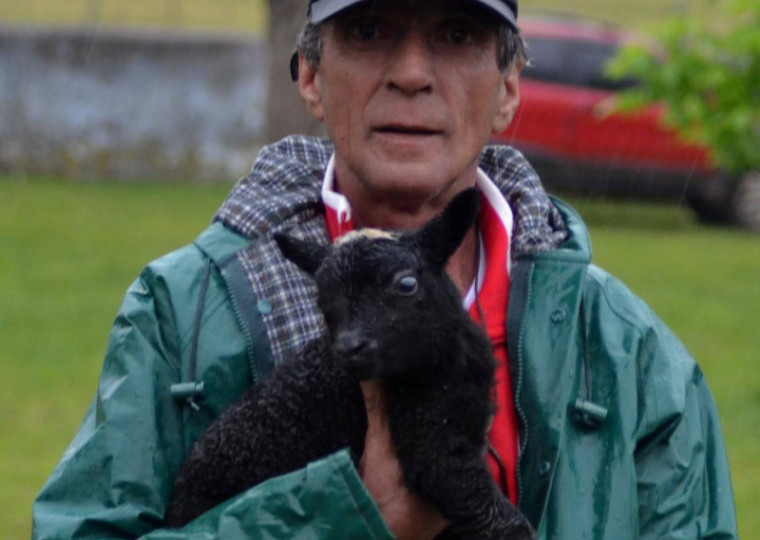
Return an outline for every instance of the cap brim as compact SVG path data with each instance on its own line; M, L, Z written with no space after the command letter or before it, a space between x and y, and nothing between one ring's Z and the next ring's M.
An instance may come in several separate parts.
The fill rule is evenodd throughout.
M316 0L310 4L309 19L311 23L320 23L332 16L345 9L359 3L371 1L372 0ZM516 19L516 13L501 0L471 0L481 4L487 7L501 16L503 20L509 24L514 28L517 28Z

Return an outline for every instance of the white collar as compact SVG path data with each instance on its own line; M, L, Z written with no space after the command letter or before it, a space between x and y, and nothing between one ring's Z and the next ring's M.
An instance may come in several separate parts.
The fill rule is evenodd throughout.
M511 240L513 224L513 213L507 201L494 183L482 169L477 168L476 186L483 195L485 199L495 212ZM350 222L352 215L350 203L346 197L334 189L335 183L335 155L333 154L329 159L322 183L321 196L324 204L332 209L336 215L340 224ZM467 310L474 301L483 283L487 265L486 251L481 235L478 245L479 254L478 261L478 271L476 277L463 300L464 306ZM507 248L508 274L511 270L510 242L507 242Z

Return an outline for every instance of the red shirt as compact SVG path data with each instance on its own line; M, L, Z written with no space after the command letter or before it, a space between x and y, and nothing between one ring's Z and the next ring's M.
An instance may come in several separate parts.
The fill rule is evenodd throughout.
M503 485L499 464L489 451L488 463L493 477L515 505L517 497L516 480L516 471L518 448L518 423L508 365L506 324L509 293L508 253L509 235L503 221L484 193L478 223L482 241L481 264L485 269L477 296L468 307L468 312L475 322L485 329L492 344L497 366L495 377L494 398L496 412L488 439L499 456L505 468L507 486ZM481 313L485 319L485 324L481 318Z
M481 209L478 221L481 243L478 276L463 302L465 308L476 323L484 327L493 346L497 367L495 377L494 399L496 411L489 437L489 441L498 454L505 468L507 486L503 485L498 461L489 453L487 458L490 471L496 482L515 505L517 497L516 482L516 470L518 450L518 423L508 365L506 324L509 289L509 243L512 226L512 214L507 203L492 182L479 170L478 186L481 191ZM333 159L326 172L322 193L326 211L326 222L331 241L354 229L350 207L344 197L333 190ZM481 319L481 312L485 319L485 325Z

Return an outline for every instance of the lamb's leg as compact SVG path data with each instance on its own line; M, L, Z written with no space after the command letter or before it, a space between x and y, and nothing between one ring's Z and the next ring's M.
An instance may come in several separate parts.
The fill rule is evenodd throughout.
M454 539L511 540L529 540L535 538L534 532L525 518L497 488L484 464L452 460L443 467L437 466L423 467L409 474L414 477L413 489L418 490L420 494L439 508L452 524L440 538Z
M445 409L441 404L446 398L436 400L437 395L417 402L397 397L388 403L391 416L391 432L407 485L414 491L435 505L452 524L447 533L447 538L472 539L510 539L521 540L535 538L528 521L498 489L487 468L481 447L485 437L476 435L486 431L479 425L470 431L466 418L487 417L488 411L467 411L463 414L447 414L455 409ZM449 419L441 423L440 418Z

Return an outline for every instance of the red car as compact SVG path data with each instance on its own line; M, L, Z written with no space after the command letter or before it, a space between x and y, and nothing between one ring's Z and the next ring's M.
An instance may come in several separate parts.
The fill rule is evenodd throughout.
M635 81L612 81L604 75L604 65L632 35L617 28L568 18L524 18L521 22L522 33L528 45L531 64L524 69L521 81L521 104L509 129L495 137L496 141L514 145L526 155L550 190L598 197L667 200L688 203L703 221L737 223L745 227L760 231L760 171L750 171L736 178L714 167L706 148L684 142L660 124L662 109L654 107L635 114L621 114L613 111L615 94Z

